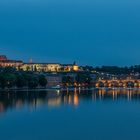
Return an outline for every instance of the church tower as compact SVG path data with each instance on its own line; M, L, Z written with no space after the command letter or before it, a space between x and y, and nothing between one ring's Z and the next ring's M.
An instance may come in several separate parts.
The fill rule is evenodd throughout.
M29 63L32 64L33 62L32 58L30 58Z

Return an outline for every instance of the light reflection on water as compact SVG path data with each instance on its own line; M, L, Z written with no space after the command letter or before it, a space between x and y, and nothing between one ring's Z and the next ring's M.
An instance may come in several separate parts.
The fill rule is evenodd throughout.
M37 108L42 106L53 107L57 107L65 105L75 106L79 106L81 104L85 102L90 102L94 104L95 102L102 101L107 101L109 100L113 102L135 101L139 101L140 103L140 89L107 89L85 90L75 89L73 90L68 90L62 91L58 90L40 91L21 91L1 92L0 95L0 114L5 112L9 110L7 109L13 109L11 110L18 109L19 109L25 106L30 109L37 109Z
M139 126L140 127L140 89L128 89L130 90L122 89L108 90L103 89L95 90L76 90L72 90L58 91L59 90L41 91L24 92L19 91L15 92L0 92L0 139L5 140L70 140L132 140L140 140Z

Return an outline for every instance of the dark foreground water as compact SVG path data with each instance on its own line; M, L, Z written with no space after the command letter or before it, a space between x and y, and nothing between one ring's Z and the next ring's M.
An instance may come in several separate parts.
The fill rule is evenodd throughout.
M69 91L51 91L13 92L0 92L0 140L140 140L140 90L117 90L99 90L81 91L77 90Z

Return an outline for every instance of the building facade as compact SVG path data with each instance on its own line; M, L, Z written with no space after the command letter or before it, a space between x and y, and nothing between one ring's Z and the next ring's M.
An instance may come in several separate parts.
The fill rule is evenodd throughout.
M63 84L62 83L62 76L55 74L54 75L52 74L46 76L47 81L47 85L50 86L55 86Z
M58 63L24 63L21 67L22 70L27 71L31 71L46 72L55 72L60 71L61 65Z
M79 67L76 63L75 61L73 64L62 64L61 67L62 71L68 72L73 71L79 71Z
M23 65L23 61L12 60L6 59L8 58L4 55L1 55L0 58L0 67L13 67L18 68L22 66Z
M17 60L12 60L6 59L8 58L4 55L0 55L0 67L14 67L18 69L20 69L24 71L30 71L45 72L66 72L75 71L79 71L79 67L75 62L72 64L68 64L52 63L33 63L31 59L29 63L23 63L23 61Z
M22 70L27 71L31 71L46 72L64 72L62 71L66 72L75 71L79 71L79 67L76 63L72 64L67 64L53 63L24 63L21 67Z

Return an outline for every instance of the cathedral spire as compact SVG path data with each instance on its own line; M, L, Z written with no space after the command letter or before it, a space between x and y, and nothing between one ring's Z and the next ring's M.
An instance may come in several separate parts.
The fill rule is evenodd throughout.
M30 64L34 62L33 61L31 57L29 61Z

